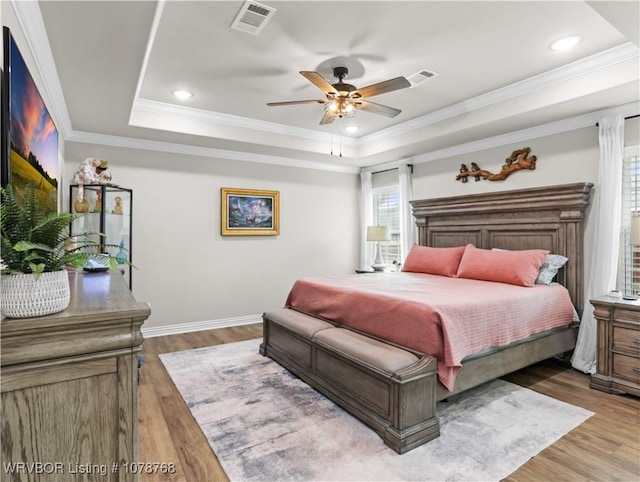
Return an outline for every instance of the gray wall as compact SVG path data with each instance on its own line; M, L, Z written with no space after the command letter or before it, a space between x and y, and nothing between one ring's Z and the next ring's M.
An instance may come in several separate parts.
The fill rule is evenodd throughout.
M358 261L359 176L354 175L122 148L67 142L65 162L66 179L71 179L80 162L87 157L96 157L108 160L114 183L133 189L133 214L132 259L138 270L133 271L133 291L137 300L151 302L152 314L145 328L250 316L283 306L288 291L295 279L301 277L352 273ZM280 236L224 237L220 235L220 191L222 187L276 190L280 192ZM68 185L65 191L65 206L68 206Z
M415 165L413 179L414 199L422 199L519 189L587 181L597 184L599 155L598 128L594 126L563 133L529 140L525 142L485 150L470 154L446 158ZM471 162L476 162L481 168L495 173L499 171L504 161L512 152L526 146L531 147L531 154L537 157L536 169L519 171L514 173L504 181L483 181L475 182L472 178L467 184L455 180L461 164L465 163L469 168ZM640 117L625 122L625 146L632 146L640 144Z
M531 140L521 143L499 147L464 155L419 164L414 167L414 197L418 199L501 191L586 181L595 183L597 175L598 150L598 129L593 127ZM495 173L499 172L504 161L512 152L526 146L531 147L531 154L537 157L536 169L513 172L505 181L483 181L476 182L471 177L467 183L454 180L463 162L470 168L470 163L475 162L483 169Z

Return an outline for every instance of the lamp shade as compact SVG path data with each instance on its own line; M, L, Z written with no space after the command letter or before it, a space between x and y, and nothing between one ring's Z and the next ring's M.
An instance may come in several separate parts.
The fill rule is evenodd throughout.
M629 244L634 246L640 245L640 216L631 216L630 233Z
M367 241L387 241L391 240L391 235L388 226L367 226Z

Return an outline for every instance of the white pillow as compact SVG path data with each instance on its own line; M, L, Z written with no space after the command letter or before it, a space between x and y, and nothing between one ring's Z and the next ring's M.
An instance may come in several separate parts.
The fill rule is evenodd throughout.
M563 267L569 259L559 254L548 254L540 267L538 276L536 280L537 285L538 284L550 285L557 274L559 269Z

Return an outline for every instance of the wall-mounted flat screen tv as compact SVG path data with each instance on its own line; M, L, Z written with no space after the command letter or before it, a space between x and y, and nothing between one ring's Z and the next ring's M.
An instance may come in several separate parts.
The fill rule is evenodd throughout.
M2 186L10 182L19 203L23 200L26 187L30 183L35 185L42 205L48 205L50 210L57 210L59 171L58 146L58 132L51 116L38 90L14 39L8 27L3 27L4 55L2 97Z

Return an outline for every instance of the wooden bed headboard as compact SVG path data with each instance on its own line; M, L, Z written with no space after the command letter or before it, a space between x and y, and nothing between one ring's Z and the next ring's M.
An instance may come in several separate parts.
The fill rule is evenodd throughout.
M583 276L584 266L583 243L583 223L593 186L590 182L555 186L411 201L418 232L419 245L438 247L462 246L471 243L477 247L486 249L497 248L514 250L529 249L545 249L570 258L567 264L558 274L558 282L566 287L577 310L580 315L583 307Z

